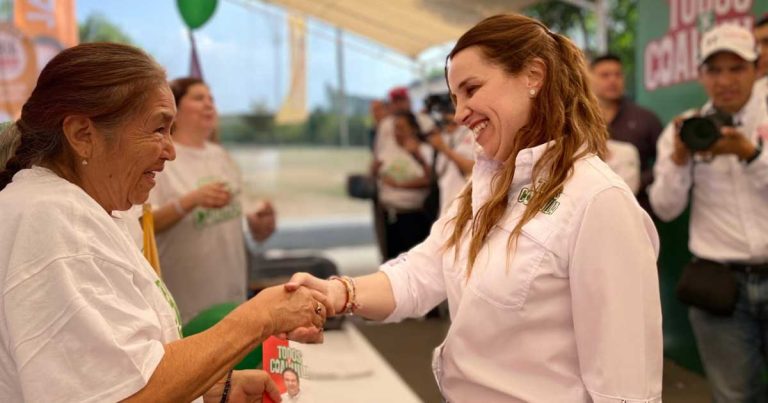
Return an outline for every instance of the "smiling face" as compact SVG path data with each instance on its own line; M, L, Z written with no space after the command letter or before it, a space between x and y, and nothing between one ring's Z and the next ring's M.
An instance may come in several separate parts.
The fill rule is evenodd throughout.
M529 93L529 80L523 75L510 75L503 68L488 61L478 46L471 46L457 53L449 62L447 76L450 90L456 106L455 120L457 124L469 127L474 134L476 142L487 157L499 161L504 161L508 159L513 149L513 141L519 130L528 123L532 104L532 99Z
M94 151L88 165L84 169L88 176L86 180L90 181L95 194L91 194L107 211L126 210L133 205L145 203L150 191L155 185L155 174L163 169L165 161L175 159L175 153L170 137L170 128L176 111L173 95L167 86L158 89L146 102L144 109L110 132L112 137L108 138L102 132L94 137Z
M283 374L283 380L287 390L288 394L293 397L297 395L300 391L299 386L299 380L297 376L294 372L290 371L285 371Z

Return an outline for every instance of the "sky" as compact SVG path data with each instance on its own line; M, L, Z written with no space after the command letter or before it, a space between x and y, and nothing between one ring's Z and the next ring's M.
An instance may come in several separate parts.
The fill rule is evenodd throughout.
M248 112L256 105L263 105L272 111L287 90L289 70L289 55L286 13L283 9L253 0L219 0L217 8L211 19L194 33L205 79L211 88L221 114ZM126 33L136 45L146 50L166 69L170 79L188 75L190 45L186 28L177 9L176 0L76 0L76 13L78 22L84 22L91 14L100 13ZM347 94L382 98L392 86L409 84L420 77L418 66L409 59L361 37L344 32L345 82ZM309 110L327 104L325 87L337 87L335 28L311 18L308 22L307 50L307 97ZM448 52L443 47L424 54L425 60L439 61L440 53Z

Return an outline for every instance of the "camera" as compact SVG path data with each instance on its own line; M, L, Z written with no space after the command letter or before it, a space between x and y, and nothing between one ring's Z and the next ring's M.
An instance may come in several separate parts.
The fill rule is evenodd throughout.
M734 126L732 115L715 109L713 112L708 114L689 118L683 121L680 130L680 136L682 141L690 151L704 151L710 148L721 137L720 128L725 127Z
M426 97L424 101L425 108L430 117L437 123L439 127L443 127L445 125L444 114L453 114L455 110L453 103L450 97L449 93L441 93L437 94L431 94Z

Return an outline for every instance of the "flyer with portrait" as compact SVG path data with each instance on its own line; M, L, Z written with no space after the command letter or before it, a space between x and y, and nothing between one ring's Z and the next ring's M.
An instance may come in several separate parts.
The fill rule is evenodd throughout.
M263 342L263 370L267 372L271 378L276 384L281 394L282 402L287 403L314 403L315 401L312 396L312 383L307 379L308 369L301 350L295 347L300 344L272 336ZM265 394L263 403L273 403L272 399Z

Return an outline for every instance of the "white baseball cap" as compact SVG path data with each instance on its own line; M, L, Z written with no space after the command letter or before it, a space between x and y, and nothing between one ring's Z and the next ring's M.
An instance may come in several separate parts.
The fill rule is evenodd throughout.
M734 53L743 59L752 62L756 60L758 56L754 36L750 31L740 26L731 24L722 24L706 32L703 36L700 43L700 64L703 64L708 58L716 53L725 51Z

